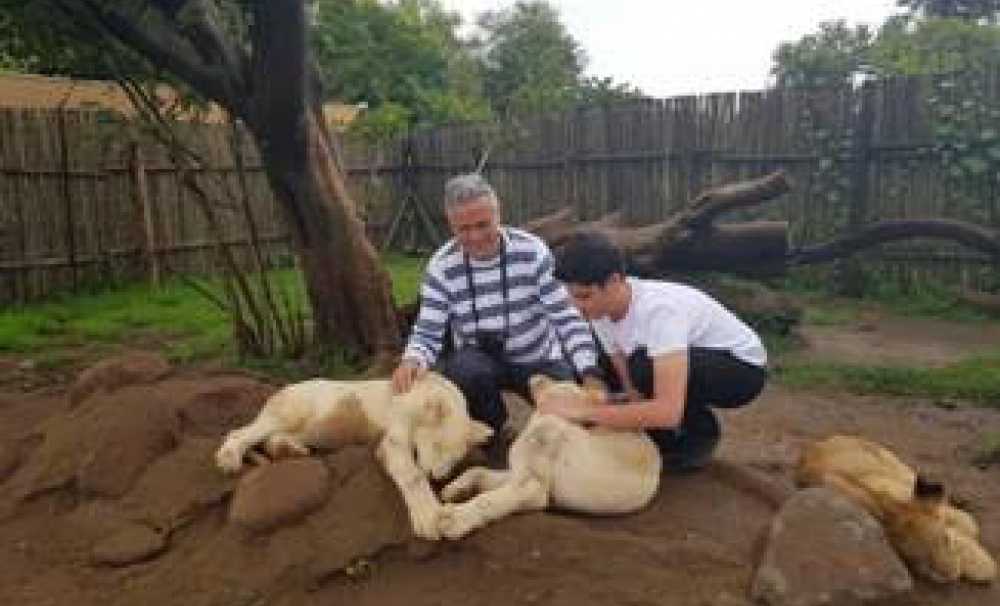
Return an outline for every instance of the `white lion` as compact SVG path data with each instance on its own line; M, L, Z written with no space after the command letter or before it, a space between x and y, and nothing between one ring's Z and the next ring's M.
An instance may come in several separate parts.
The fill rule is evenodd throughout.
M440 512L440 533L447 538L460 538L485 525L516 512L540 510L553 506L590 514L622 514L636 511L646 506L658 490L662 462L658 449L644 432L585 428L556 416L535 412L511 447L509 454L509 470L492 470L480 467L470 468L442 490L442 500L449 501ZM549 397L588 397L585 389L573 382L559 381L537 375L530 380L532 398L537 404ZM461 503L454 502L470 497L468 501Z
M492 429L468 416L466 400L453 383L436 373L428 373L404 394L393 394L390 380L344 381L314 379L288 385L269 398L253 422L228 434L216 454L217 467L228 473L238 472L249 449L262 442L271 457L309 454L309 447L336 448L344 445L378 443L377 454L379 461L402 493L416 536L428 539L439 539L438 518L441 506L428 481L428 475L436 479L444 479L473 446L486 442L492 436Z

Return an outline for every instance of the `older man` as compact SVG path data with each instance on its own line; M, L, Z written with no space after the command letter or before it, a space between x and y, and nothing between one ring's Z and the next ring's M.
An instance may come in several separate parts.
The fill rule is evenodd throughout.
M505 388L528 396L527 380L534 374L544 374L560 380L601 376L596 364L596 345L588 326L571 303L566 289L553 278L554 262L550 249L537 236L500 224L500 205L494 189L478 174L464 174L451 179L445 184L444 211L454 238L442 246L430 259L421 289L421 308L399 366L392 376L397 392L407 392L415 378L434 365L461 388L468 402L471 416L500 431L508 416L500 394ZM438 361L449 322L455 349L447 358Z

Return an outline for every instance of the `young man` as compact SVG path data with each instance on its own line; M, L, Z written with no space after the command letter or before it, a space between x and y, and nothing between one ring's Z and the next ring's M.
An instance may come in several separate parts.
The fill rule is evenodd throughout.
M396 392L408 391L415 378L436 364L442 373L458 385L468 401L470 415L499 431L508 416L499 391L507 388L528 396L527 380L534 374L545 374L560 379L599 375L595 342L587 325L573 305L565 288L553 278L554 259L548 247L537 237L520 230L500 225L499 201L492 187L478 174L457 175L445 184L444 211L454 237L432 256L423 280L420 310L401 361L392 377ZM455 352L439 361L447 325L451 325Z
M720 427L712 407L727 408L742 406L756 398L766 383L766 352L757 334L714 299L695 288L675 283L626 277L623 256L615 245L599 233L581 233L573 237L562 249L556 275L567 287L577 307L591 323L624 389L625 401L613 404L558 403L545 411L575 420L614 428L646 430L664 455L664 468L679 471L698 469L708 462L719 441Z

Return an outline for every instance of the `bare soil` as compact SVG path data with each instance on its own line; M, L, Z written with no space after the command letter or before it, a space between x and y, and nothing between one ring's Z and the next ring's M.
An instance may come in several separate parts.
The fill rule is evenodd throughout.
M96 392L72 407L67 396L72 369L44 370L7 357L0 364L0 604L35 605L297 605L578 604L744 605L762 531L791 487L790 474L802 443L837 432L858 434L887 445L911 465L948 483L959 502L979 519L986 548L1000 554L1000 466L978 467L970 462L988 432L1000 431L1000 408L942 408L929 401L797 391L773 385L751 407L723 413L724 439L717 460L701 473L664 477L656 502L638 515L596 519L562 512L518 515L458 542L428 544L411 539L400 500L366 448L353 448L322 457L330 474L329 497L313 514L272 531L251 533L228 520L228 505L234 482L213 470L212 454L225 430L250 419L274 386L259 377L201 369L176 370L149 383ZM890 352L898 362L939 363L998 342L1000 327L900 320L873 326L806 329L807 350L792 355L882 363ZM940 587L921 582L908 604L958 606L1000 604L1000 585Z

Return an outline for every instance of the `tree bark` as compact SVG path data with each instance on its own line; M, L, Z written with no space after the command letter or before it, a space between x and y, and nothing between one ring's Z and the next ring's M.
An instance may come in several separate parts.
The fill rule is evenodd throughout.
M290 222L312 306L316 339L325 346L336 344L363 356L374 356L382 366L399 350L400 342L392 296L391 281L365 231L343 177L343 172L331 141L311 103L312 95L301 0L271 0L259 3L255 44L254 104L248 118L263 155L272 187ZM273 76L281 73L280 84Z
M920 238L928 238L952 240L1000 259L1000 235L991 230L965 222L945 219L921 219L919 220L890 220L873 223L856 232L828 242L795 250L789 256L789 264L796 265L822 263L845 257L872 246L905 239Z
M625 254L629 271L641 275L661 275L676 272L716 270L757 277L782 274L785 270L788 251L787 223L779 221L762 221L731 224L715 224L715 220L725 212L758 204L778 197L790 189L790 184L783 172L779 171L761 178L722 186L704 192L683 210L663 222L645 226L625 226L620 213L612 213L592 222L576 223L572 208L566 208L524 224L523 228L545 240L556 253L571 235L580 231L597 231L604 234L619 246Z

